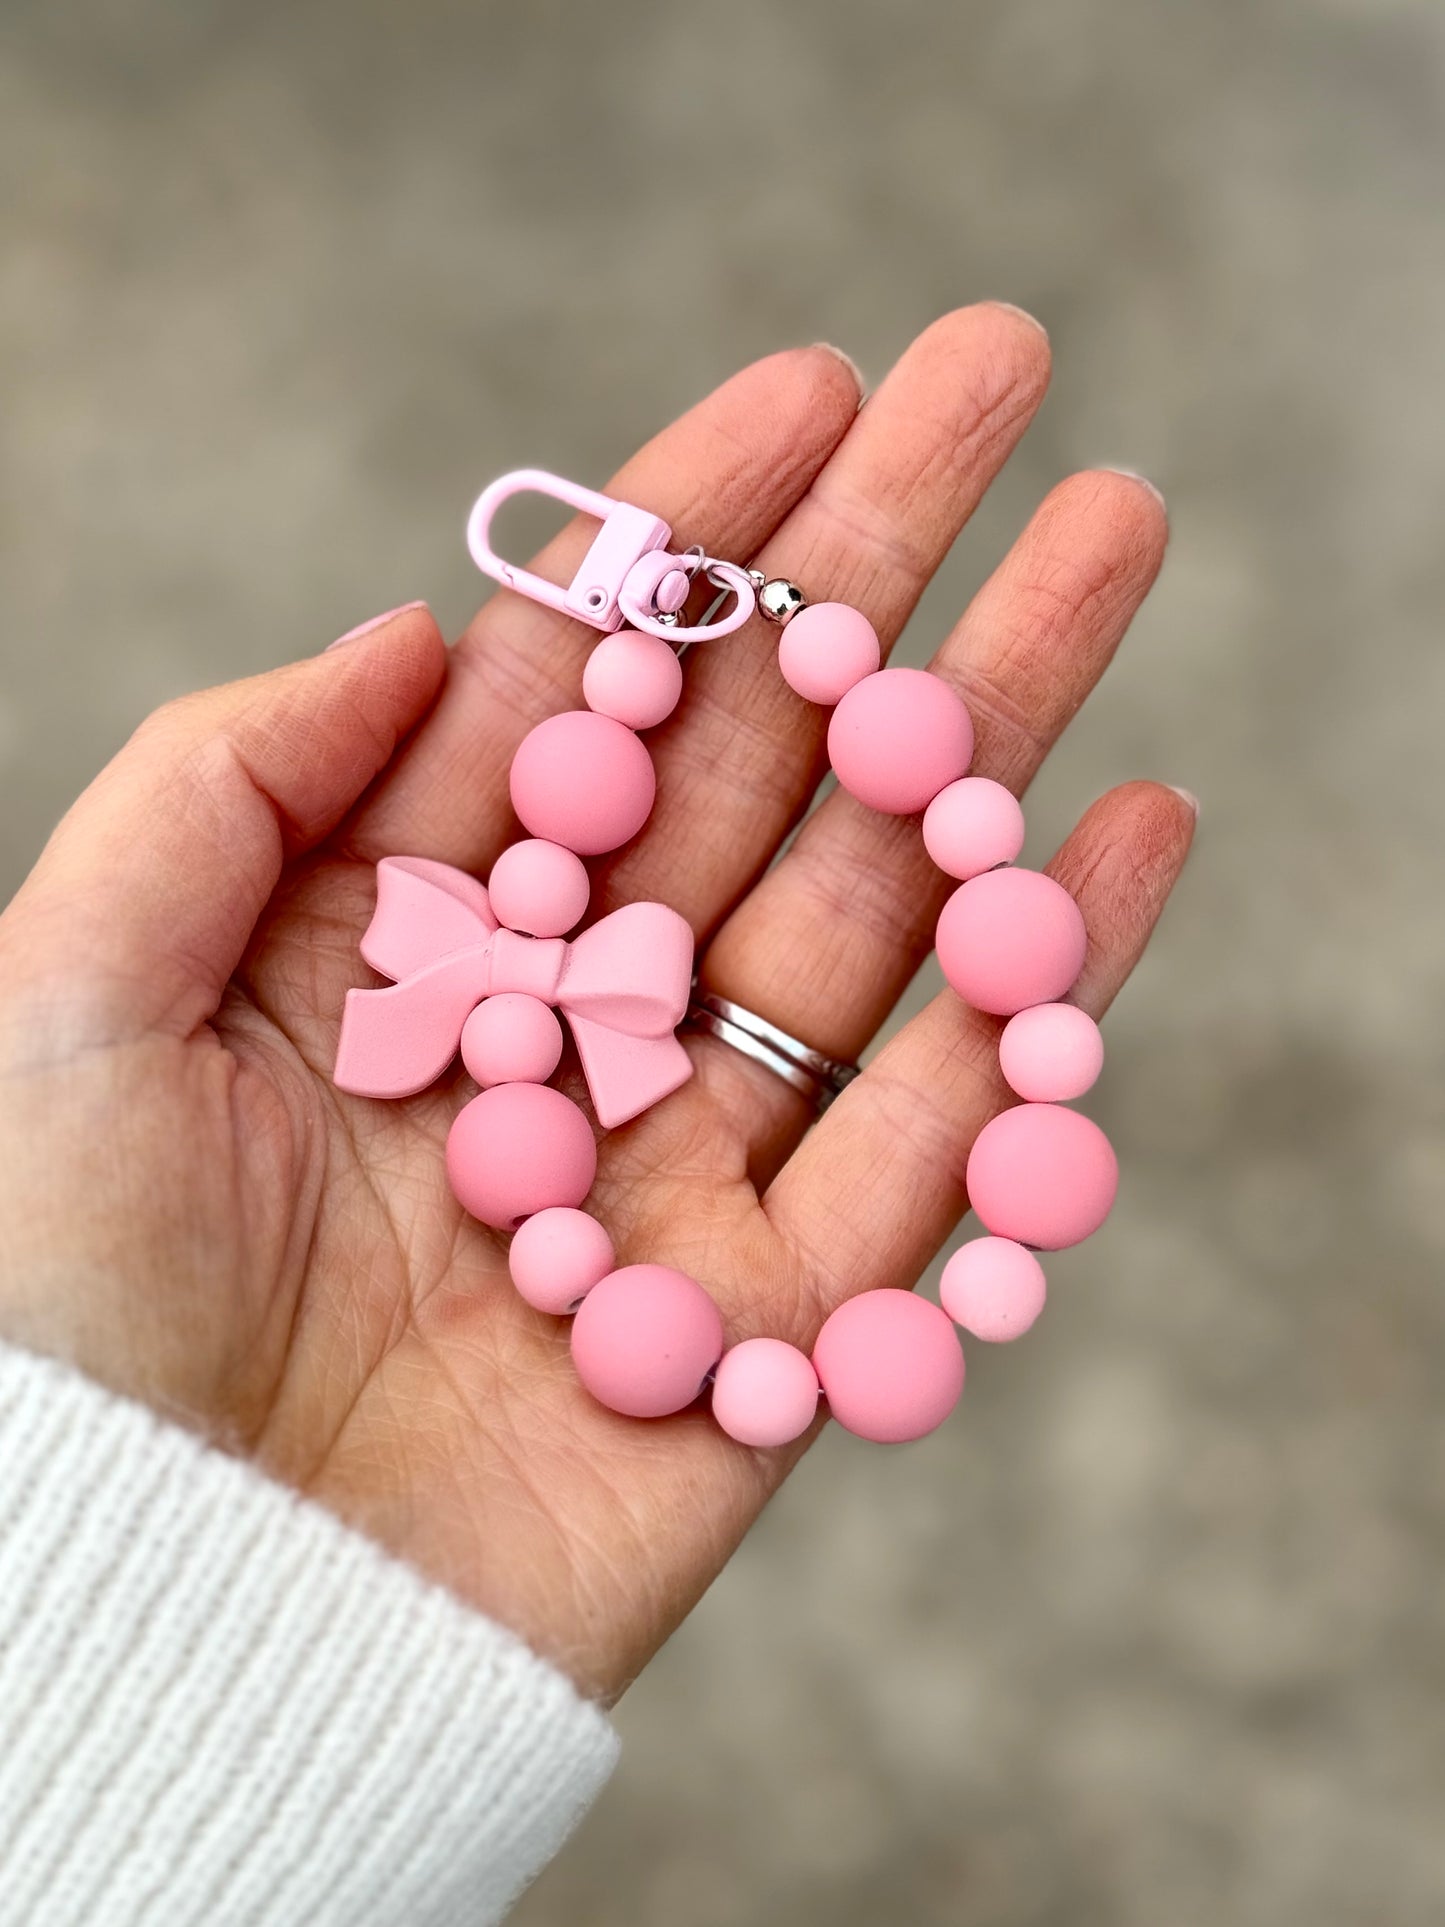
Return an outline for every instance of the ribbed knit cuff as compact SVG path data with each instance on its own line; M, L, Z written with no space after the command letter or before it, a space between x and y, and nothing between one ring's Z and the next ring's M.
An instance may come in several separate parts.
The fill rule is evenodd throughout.
M0 1919L59 1927L165 1922L167 1927L436 1927L493 1922L557 1849L612 1770L618 1746L610 1721L512 1635L432 1585L314 1505L64 1367L0 1345Z

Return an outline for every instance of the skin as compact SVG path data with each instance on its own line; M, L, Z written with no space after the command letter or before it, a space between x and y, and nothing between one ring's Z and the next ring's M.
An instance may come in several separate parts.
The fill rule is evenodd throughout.
M703 1410L644 1424L603 1411L576 1384L564 1324L533 1312L509 1289L504 1241L461 1213L444 1182L444 1135L471 1087L461 1075L403 1104L348 1099L329 1084L339 1013L374 899L372 864L392 851L431 856L482 872L516 832L505 789L511 753L537 719L577 703L590 631L501 592L449 653L425 608L406 610L332 652L170 704L148 720L66 816L0 925L0 1336L64 1358L252 1460L519 1633L600 1700L613 1701L699 1598L806 1445L762 1453L728 1441ZM734 1338L765 1332L808 1346L831 1306L863 1288L911 1286L966 1207L962 1177L971 1140L1005 1100L995 1061L997 1027L945 992L895 1037L819 1124L789 1087L713 1039L688 1039L697 1074L684 1090L603 1142L592 1207L614 1233L620 1261L673 1263L707 1282ZM675 905L694 926L706 984L834 1055L857 1056L914 974L949 886L924 855L917 820L882 819L835 792L771 869L823 774L826 716L791 694L772 665L777 633L759 622L692 653L680 711L648 739L659 771L659 802L641 838L594 869L593 916L644 895ZM609 487L672 520L678 535L865 610L887 646L1043 399L1049 368L1044 332L1019 311L991 303L947 315L915 341L865 406L844 362L824 348L781 353L744 370L642 448ZM1158 496L1139 480L1099 471L1056 487L938 651L934 666L970 703L979 737L974 769L1022 790L1109 660L1162 561L1167 526ZM1077 1001L1101 1015L1138 959L1188 852L1195 811L1171 788L1133 782L1094 803L1049 867L1081 903L1090 943ZM538 562L548 574L574 567L588 538L574 526Z

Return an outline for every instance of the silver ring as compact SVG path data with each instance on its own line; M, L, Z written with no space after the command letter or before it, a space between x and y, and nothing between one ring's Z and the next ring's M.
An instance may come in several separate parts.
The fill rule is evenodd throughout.
M824 1055L749 1010L715 994L696 990L686 1018L690 1026L727 1044L763 1066L811 1101L820 1114L859 1073L859 1067Z

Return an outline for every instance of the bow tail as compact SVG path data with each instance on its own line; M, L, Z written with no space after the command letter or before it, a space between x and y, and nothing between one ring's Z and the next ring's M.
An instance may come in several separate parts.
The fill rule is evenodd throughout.
M347 993L333 1078L336 1087L351 1094L379 1098L402 1098L423 1090L445 1071L456 1053L464 1020L487 989L483 961L473 952L448 957L403 983L378 990L352 989Z
M599 1123L609 1130L628 1122L685 1083L692 1073L693 1064L684 1047L672 1033L659 1037L634 1037L568 1011L569 1023Z

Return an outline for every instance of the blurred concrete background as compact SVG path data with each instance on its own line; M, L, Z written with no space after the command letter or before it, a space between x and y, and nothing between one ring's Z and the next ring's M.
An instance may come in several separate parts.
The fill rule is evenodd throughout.
M1127 1184L1109 1231L1053 1268L1054 1302L1029 1344L974 1359L967 1405L939 1437L894 1456L829 1437L619 1715L629 1744L615 1785L516 1917L527 1927L895 1927L1400 1927L1445 1919L1445 1396L1445 1018L1441 882L1445 445L1445 13L1436 0L1078 0L552 4L548 1L7 0L0 16L4 621L0 683L0 883L8 895L62 806L149 706L175 692L302 654L372 611L424 594L455 629L479 592L459 532L477 486L524 460L597 481L634 442L751 354L825 336L874 376L944 306L995 293L1033 308L1053 332L1058 380L1041 421L939 579L905 646L920 660L1053 479L1096 461L1144 469L1167 493L1175 524L1172 560L1123 657L1034 793L1037 856L1097 790L1148 773L1199 791L1203 834L1185 889L1110 1028L1111 1063L1095 1107L1120 1144Z

